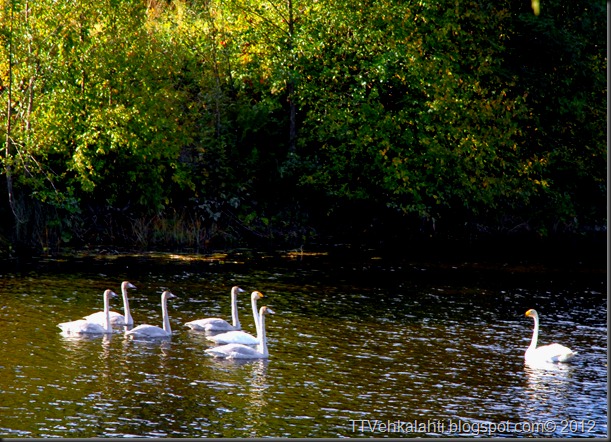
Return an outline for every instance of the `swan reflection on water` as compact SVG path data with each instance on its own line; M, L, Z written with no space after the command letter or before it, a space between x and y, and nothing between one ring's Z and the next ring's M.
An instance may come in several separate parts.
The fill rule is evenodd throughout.
M541 362L531 363L525 365L524 370L527 377L527 384L526 393L533 399L538 398L540 401L544 392L560 392L570 387L572 383L572 376L574 371L574 367L568 364L564 364Z
M571 373L574 369L574 364L564 363L557 363L545 361L526 361L524 367L525 365L525 372L530 375L535 376L539 376L551 373Z
M78 349L85 349L85 346L97 341L101 341L103 348L106 348L109 353L110 351L110 345L113 338L117 333L100 335L92 334L83 334L77 335L60 332L60 335L63 346L68 350L74 351Z
M144 356L159 352L160 356L166 359L171 356L172 344L171 336L151 338L143 338L141 337L135 338L131 336L124 336L123 344L123 348L126 352L125 357Z
M571 416L578 400L575 396L575 389L577 381L575 377L579 370L571 364L537 362L533 364L525 364L524 369L526 381L521 394L525 400L519 402L517 411L524 421L532 420L532 416L537 416L537 421L541 423L549 423L532 436L553 437L566 437L561 428L561 420L567 416ZM558 410L563 410L563 415L558 415Z
M268 361L260 359L260 360L251 361L251 375L249 393L249 397L250 399L247 405L247 408L250 416L263 416L262 411L267 408L268 402L266 398L266 392L269 387L267 376ZM264 424L264 422L258 422L256 417L253 420L253 424Z
M242 386L243 390L239 395L246 399L243 403L244 410L250 418L249 427L249 437L258 437L264 435L267 424L263 417L267 408L269 403L268 396L268 390L270 387L268 376L268 367L269 361L266 359L224 359L214 358L209 360L213 368L220 372L225 374L226 381L232 384L236 383ZM212 384L226 385L226 382L221 380L222 376L215 376L216 381L211 381Z
M213 367L221 369L230 370L247 366L253 367L252 374L254 379L258 377L265 376L267 373L267 369L269 361L268 359L241 359L219 358L210 358L209 361Z

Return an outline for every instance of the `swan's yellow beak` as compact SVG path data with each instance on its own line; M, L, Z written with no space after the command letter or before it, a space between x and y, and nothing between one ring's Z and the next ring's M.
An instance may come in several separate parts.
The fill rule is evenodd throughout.
M525 313L525 317L526 316L528 317L533 316L533 311L534 310L530 309Z

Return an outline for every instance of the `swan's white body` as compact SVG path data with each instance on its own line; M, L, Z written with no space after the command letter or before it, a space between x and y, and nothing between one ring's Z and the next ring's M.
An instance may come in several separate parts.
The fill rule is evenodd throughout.
M534 318L534 328L531 343L525 353L525 363L548 363L567 362L574 358L577 352L574 352L568 347L555 343L548 345L537 347L539 327L539 316L535 309L531 309L526 312L526 316Z
M266 306L262 306L260 310L259 318L260 324L260 338L259 343L256 348L242 344L228 344L208 349L204 352L216 358L233 359L265 359L269 357L265 332L265 314L274 314L274 312Z
M235 343L249 345L257 345L260 341L260 328L259 313L257 307L257 300L264 298L263 294L255 290L251 295L251 302L257 337L252 336L252 335L240 330L235 330L215 335L207 336L207 339L219 344L226 344Z
M124 309L124 315L114 311L109 312L111 326L133 326L133 320L130 312L127 289L135 289L136 287L128 281L124 281L121 285ZM100 312L96 312L84 317L86 321L103 325L106 319L105 312L101 311Z
M104 324L102 325L82 319L58 324L58 327L62 330L61 334L68 335L93 334L104 334L113 332L110 321L109 309L110 299L112 297L117 296L114 292L108 289L104 293L103 297L104 301Z
M177 297L169 291L165 290L161 296L161 303L163 324L163 328L156 326L145 324L140 325L130 330L125 332L126 336L145 338L157 338L170 337L172 333L167 306L167 300L171 298Z
M193 330L200 331L222 331L241 330L241 326L238 315L237 306L237 294L245 291L236 285L231 290L232 325L220 318L208 318L191 321L183 324Z

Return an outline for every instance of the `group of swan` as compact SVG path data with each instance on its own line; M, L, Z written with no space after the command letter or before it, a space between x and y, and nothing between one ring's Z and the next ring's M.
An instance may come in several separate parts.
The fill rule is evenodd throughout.
M125 315L122 315L114 311L109 311L111 326L133 326L133 321L129 307L128 294L127 289L137 289L134 285L127 281L123 281L121 285L122 296ZM88 322L96 323L101 325L105 325L106 311L100 311L84 317Z
M257 311L257 301L265 296L258 291L253 291L251 295L252 312L257 335L255 337L241 330L238 314L237 303L238 294L245 291L235 285L231 290L232 325L220 318L208 318L191 321L183 324L194 331L215 332L220 331L224 333L206 336L210 340L221 345L207 349L206 353L216 358L241 359L267 358L269 356L265 332L265 316L274 313L267 305ZM161 303L163 327L143 324L133 328L133 319L129 310L128 290L137 288L127 280L121 284L124 309L124 315L110 310L110 299L117 296L111 289L105 290L103 297L105 310L86 316L82 319L58 324L63 334L69 335L113 333L113 326L126 326L125 336L151 338L168 337L172 334L166 300L177 297L166 289L161 296ZM525 315L534 319L534 328L531 342L525 353L526 364L569 362L577 354L567 347L556 343L537 347L539 328L539 317L536 310L530 308Z
M269 357L265 332L265 315L274 313L267 305L257 311L257 301L265 296L258 291L252 292L251 297L252 308L257 338L241 330L237 308L237 295L245 291L239 287L233 286L231 292L232 314L233 325L220 318L207 318L188 322L184 325L193 330L209 332L221 331L225 333L206 336L210 340L221 345L206 350L207 354L217 358L240 359L260 359ZM137 288L128 281L124 281L121 286L124 308L124 315L110 310L110 298L118 296L111 290L105 290L104 295L104 310L86 316L82 319L58 324L64 335L105 334L114 333L113 327L121 326L126 327L125 336L145 338L158 338L169 337L172 333L167 306L167 300L176 297L172 292L165 290L161 296L161 303L163 327L144 324L131 328L133 324L133 319L130 312L127 290Z
M103 297L104 301L104 311L102 313L103 320L101 324L84 319L61 323L57 326L63 331L61 332L68 335L75 334L100 334L113 333L110 317L109 305L111 297L116 297L117 295L113 291L108 289L104 293Z
M162 293L161 300L163 328L146 324L143 324L133 328L133 319L130 312L128 296L128 289L135 289L136 287L128 281L123 281L121 288L123 298L124 312L124 316L114 311L110 311L110 298L118 296L112 290L106 289L103 296L104 302L104 307L103 311L96 312L86 316L82 319L58 324L64 335L103 334L110 334L114 333L113 327L126 327L125 335L135 337L153 338L160 337L168 337L172 334L167 307L167 300L176 296L167 290Z
M219 358L235 359L268 358L265 331L265 315L275 313L267 307L262 307L257 315L257 301L264 296L258 291L253 292L251 297L253 316L257 333L257 338L242 331L237 312L237 294L244 291L237 287L232 288L232 314L233 326L220 318L208 318L185 323L186 326L194 330L211 331L219 331L230 330L228 332L206 337L210 340L223 345L207 349L206 353ZM527 364L569 362L577 353L566 347L556 343L548 345L537 347L539 328L539 316L535 309L531 309L526 312L526 316L534 318L534 328L531 343L525 353L525 360ZM249 345L258 345L255 350Z
M256 348L245 344L237 343L230 343L207 349L204 352L216 358L233 359L264 359L269 357L265 332L265 316L268 314L272 314L276 313L266 306L262 306L259 312L259 316L258 343Z
M223 333L212 335L207 335L207 339L221 345L207 349L206 353L216 358L235 359L264 359L269 357L265 332L265 315L276 313L268 307L264 306L257 310L257 301L265 296L260 291L252 291L251 298L252 312L257 335L256 338L241 330L237 309L237 295L245 291L235 285L231 291L232 315L233 325L219 318L208 318L191 321L183 324L193 330L209 332L223 331ZM256 345L256 348L251 347Z

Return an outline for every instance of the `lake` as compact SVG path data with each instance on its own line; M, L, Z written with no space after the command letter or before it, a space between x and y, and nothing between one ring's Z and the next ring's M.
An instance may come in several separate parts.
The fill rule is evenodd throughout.
M0 323L4 329L0 341L0 437L365 437L446 437L469 436L522 437L607 437L607 318L606 271L526 265L489 265L471 262L414 263L367 254L258 253L240 250L229 253L209 254L84 255L71 258L39 260L29 264L0 263ZM266 322L270 359L235 362L213 359L203 352L213 344L201 333L186 329L184 322L212 316L230 319L230 288L235 284L248 291L239 297L240 320L244 330L254 334L249 293L257 289L266 296L258 304L270 306L275 312ZM174 335L169 340L143 341L126 338L122 333L88 338L64 338L56 325L102 309L102 292L109 287L120 295L111 301L112 310L123 312L119 283L129 279L138 289L130 291L130 305L135 323L161 324L159 296L167 288L178 296L167 303ZM532 337L533 321L524 314L530 307L538 310L541 320L539 345L559 342L579 353L572 363L533 368L524 365L524 353Z

